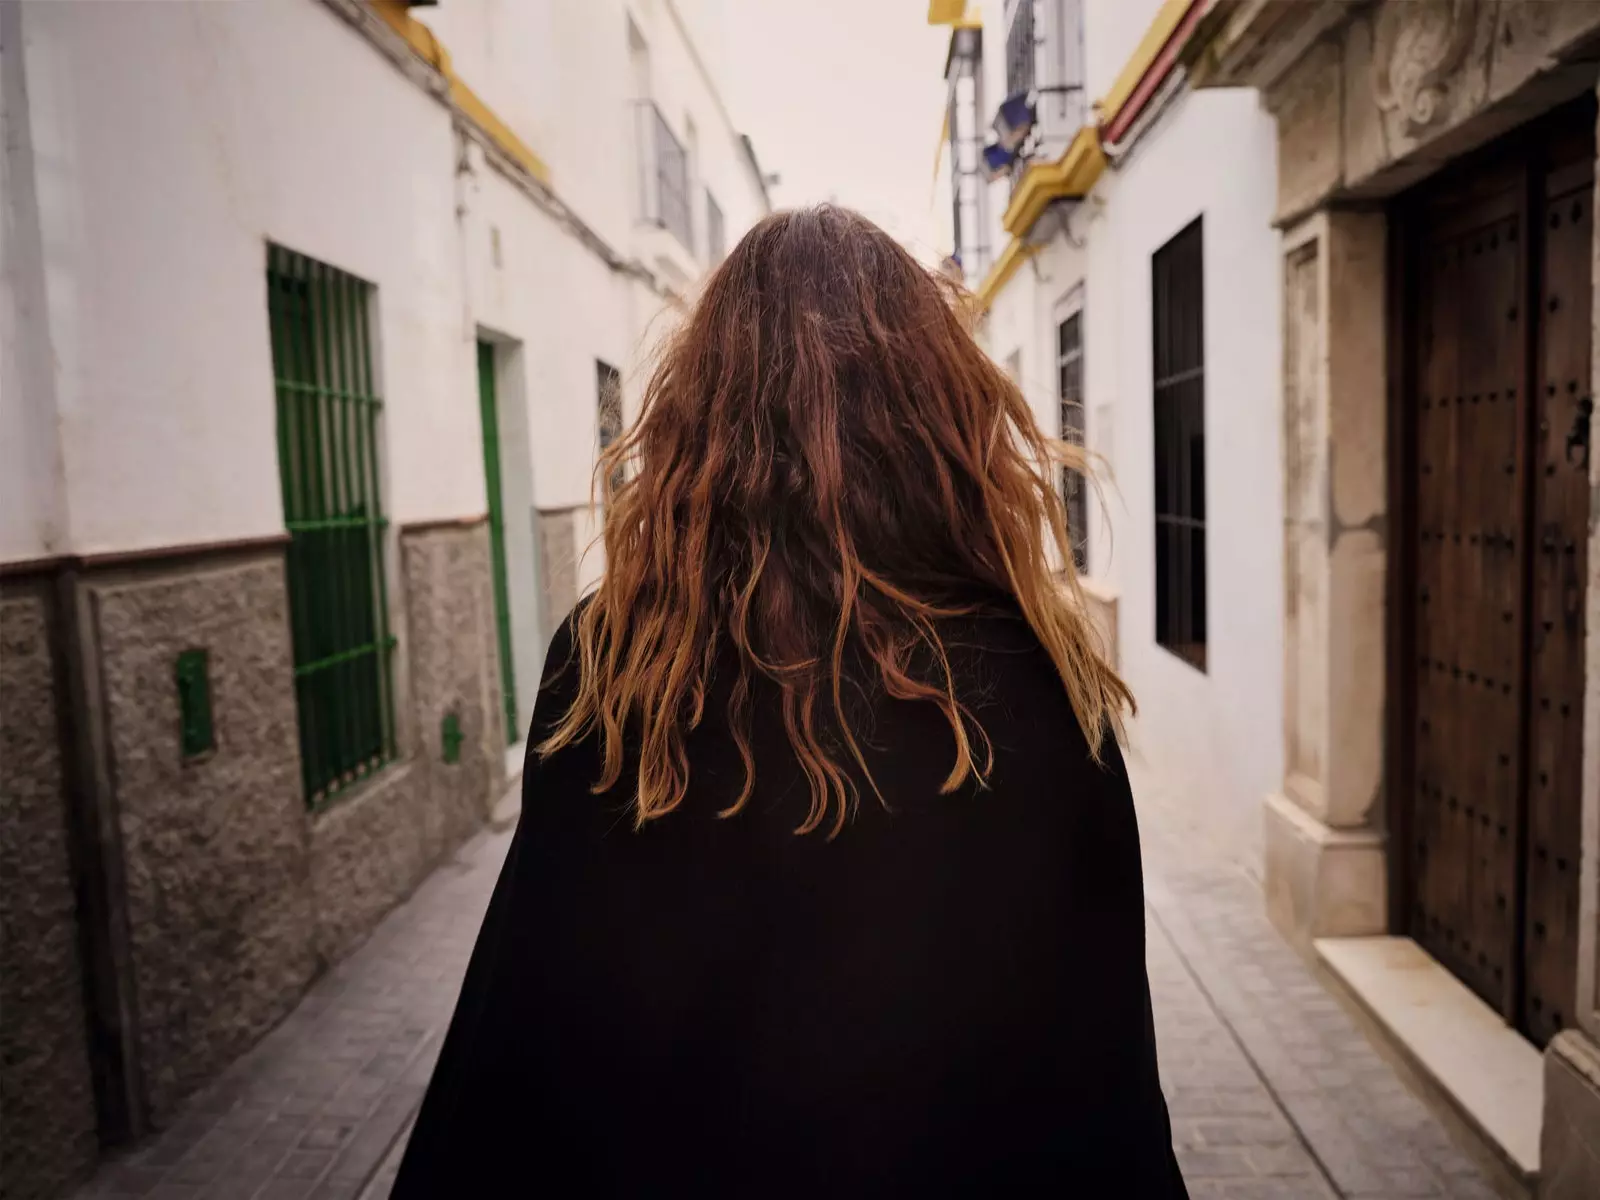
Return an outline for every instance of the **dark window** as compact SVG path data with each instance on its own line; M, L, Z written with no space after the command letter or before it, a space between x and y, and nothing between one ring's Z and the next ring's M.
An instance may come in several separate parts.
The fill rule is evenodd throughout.
M1059 411L1059 435L1063 440L1081 447L1084 443L1082 312L1075 312L1057 325L1057 364ZM1063 467L1061 473L1061 485L1071 539L1074 563L1080 573L1088 569L1086 481L1080 472Z
M603 452L621 437L623 426L623 421L620 372L614 367L602 361L597 361L597 399L599 448ZM624 472L620 466L612 472L611 483L613 491L621 486L624 476Z
M298 253L273 245L268 252L267 284L277 407L278 458L287 531L286 567L304 791L307 802L315 808L395 758L391 660L396 641L388 629L384 555L387 524L380 499L382 405L375 382L369 310L374 288L361 280Z
M1156 606L1156 640L1199 670L1206 670L1206 590L1207 582L1205 501L1203 263L1201 222L1199 217L1152 256Z
M655 104L649 101L639 101L636 106L640 147L643 157L641 164L641 187L644 219L674 234L684 247L692 252L694 248L690 187L690 165L688 152L676 136Z
M707 218L707 240L708 262L713 266L721 262L726 254L726 245L725 220L722 210L708 189L705 194Z

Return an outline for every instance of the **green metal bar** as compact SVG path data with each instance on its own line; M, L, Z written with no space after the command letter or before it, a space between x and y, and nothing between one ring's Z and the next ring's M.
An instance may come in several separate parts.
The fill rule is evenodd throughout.
M298 431L295 419L298 399L285 391L284 385L290 373L292 308L285 252L280 247L268 246L268 284L269 314L274 370L277 386L278 447L281 484L286 521L291 527L301 508L295 454ZM297 663L305 654L306 620L303 587L298 562L300 547L296 545L291 532L291 543L286 554L286 583L290 612L292 652ZM307 783L304 740L302 736L301 755L302 781Z
M381 493L380 446L378 438L378 406L372 405L367 408L366 430L370 468L370 512L374 519L382 515ZM380 528L372 534L372 568L376 576L378 598L377 619L380 639L389 646L387 582L384 566L384 535ZM383 745L386 757L395 752L391 664L392 653L381 657L380 669L381 712L384 724ZM377 400L369 318L370 295L365 294L358 314L363 364L367 372L367 393Z
M398 640L390 636L379 642L362 644L333 654L313 662L295 665L294 674L299 679L323 672L354 660L392 649Z
M324 387L318 384L299 382L288 380L279 380L279 386L286 391L351 400L364 406L381 408L381 402L358 390L346 391L338 388Z
M335 283L339 354L338 391L346 394L335 397L339 410L339 460L349 499L359 505L364 491L354 472L351 447L352 427L351 413L357 402L348 398L354 373L353 314L352 296L354 281L349 275L341 275ZM360 584L358 564L361 536L348 530L341 533L341 569L348 591L356 599L352 606L352 620L363 629L370 621L370 604L361 603L364 592ZM364 666L351 668L361 691L361 702L346 706L352 758L358 769L368 753L367 724L373 698L366 684L367 674Z
M324 379L322 346L319 340L317 290L319 264L303 256L300 261L304 286L306 319L303 324L303 377L314 384L318 390L301 395L307 412L308 444L306 469L312 495L311 510L319 521L333 515L324 468L323 402L320 390ZM337 643L329 626L330 598L328 591L328 537L321 530L304 533L308 564L305 579L311 611L313 636L310 660L315 662L337 651ZM308 717L316 749L314 763L316 790L325 791L337 781L336 746L328 728L329 711L336 702L325 676L318 674L306 677L310 698Z
M306 323L308 318L302 257L284 250L280 263L286 309L284 378L295 384L307 381ZM315 573L314 549L308 537L292 535L289 560L291 586L301 618L295 633L296 662L310 661L320 653L316 641L316 603L310 582ZM288 396L294 435L290 456L297 513L302 519L315 519L314 493L309 474L311 437L308 397L297 390ZM320 788L317 691L309 687L297 686L303 779L308 798Z
M331 267L319 264L314 300L320 349L318 379L322 391L318 398L319 420L326 428L321 467L327 479L330 512L340 518L351 510L347 488L340 476L337 411L339 404L330 394L338 385L338 321ZM327 614L331 644L337 648L352 647L357 641L345 564L346 532L336 528L321 532L327 552L325 584L328 597ZM352 761L350 714L354 707L349 666L347 659L330 676L327 686L335 699L325 714L326 732L333 751L331 767L335 778L343 783Z
M326 519L291 522L286 525L290 532L306 532L347 529L360 529L375 525L387 527L387 519L373 520L363 516L331 517Z
M498 654L507 742L513 745L519 738L506 554L494 350L493 344L480 341L478 345L478 377L488 511Z
M372 535L372 517L354 443L361 421L360 402L351 399L341 402L341 452L345 474L366 517L367 525L359 530L347 531L343 536L346 543L344 569L351 590L358 599L354 614L365 641L376 639L372 594L365 570L367 542ZM350 705L352 753L358 768L375 756L381 757L381 745L373 745L378 739L378 709L382 701L377 690L376 659L351 666L362 702ZM362 286L351 276L341 278L339 310L340 318L341 360L340 383L344 390L353 394L359 386L359 347L355 329L355 313Z

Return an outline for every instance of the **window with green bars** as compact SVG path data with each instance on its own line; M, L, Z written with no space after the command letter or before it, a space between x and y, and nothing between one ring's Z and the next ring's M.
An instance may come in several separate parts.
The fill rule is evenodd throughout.
M387 524L382 514L379 451L382 406L374 380L369 316L373 287L356 277L282 247L269 246L267 277L276 398L279 463L289 545L287 569L303 777L308 805L318 808L395 757L392 658L395 642L388 629L384 544Z

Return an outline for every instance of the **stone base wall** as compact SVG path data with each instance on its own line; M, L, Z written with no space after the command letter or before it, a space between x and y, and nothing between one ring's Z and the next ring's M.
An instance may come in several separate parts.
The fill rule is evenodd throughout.
M285 576L280 554L232 565L202 567L89 584L88 596L98 658L105 751L122 840L138 1057L150 1120L158 1126L171 1118L180 1100L224 1068L288 1012L317 971ZM189 762L183 758L174 667L180 652L203 648L208 654L216 750Z
M575 511L570 509L541 510L539 514L540 578L543 593L544 625L540 635L547 641L552 634L556 624L563 620L576 604L578 596L578 549Z
M30 585L8 590L0 602L0 1195L9 1200L34 1200L63 1194L92 1170L97 1154L96 1121L63 794L63 761L59 743L60 698L51 651L52 604L47 589Z
M0 940L5 964L0 990L0 1198L54 1200L94 1168L99 1148L80 943L127 946L101 987L127 1017L124 1049L131 1061L135 1128L167 1125L188 1095L207 1083L289 1012L318 972L345 954L448 853L486 821L505 781L503 719L487 527L471 522L402 532L393 587L398 760L315 815L307 810L302 780L287 584L281 548L246 548L78 570L72 624L81 641L82 749L63 750L57 677L67 678L49 633L53 577L7 587L0 614ZM114 880L108 928L83 928L69 865L69 812L80 809L108 831L97 876ZM189 758L183 754L176 662L189 650L206 651L214 747ZM66 796L63 767L68 754L85 754L83 796Z
M423 841L430 861L454 846L486 820L505 776L504 753L507 743L500 681L488 528L481 523L468 527L449 527L402 533L401 558L407 607L406 619L410 709L416 732L415 749L431 795ZM449 763L445 737L446 718L453 715L460 739L457 761Z

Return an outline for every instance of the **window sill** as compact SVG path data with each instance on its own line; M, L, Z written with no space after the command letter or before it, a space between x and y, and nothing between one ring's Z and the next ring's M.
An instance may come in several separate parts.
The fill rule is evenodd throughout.
M418 759L413 755L395 758L376 769L372 774L342 790L307 808L314 829L323 822L368 797L404 785L415 769Z

